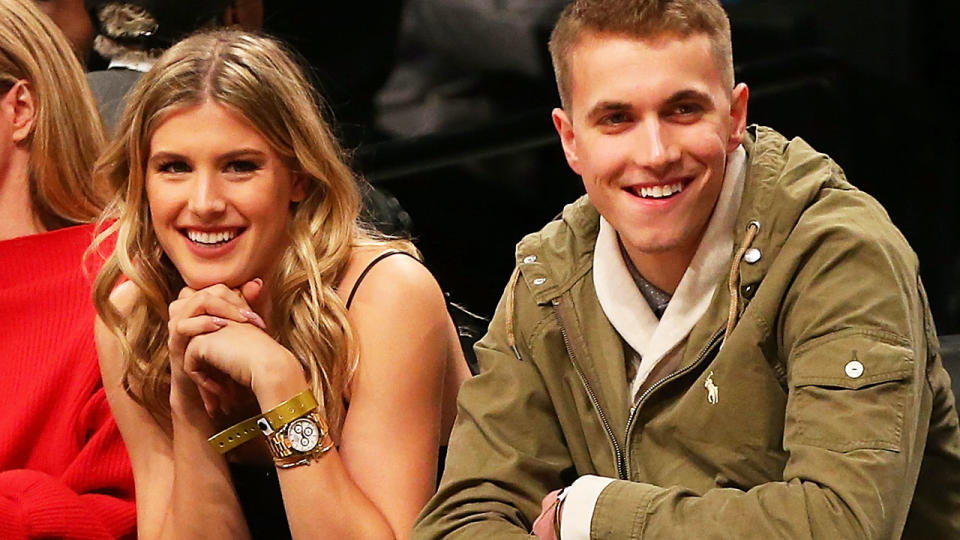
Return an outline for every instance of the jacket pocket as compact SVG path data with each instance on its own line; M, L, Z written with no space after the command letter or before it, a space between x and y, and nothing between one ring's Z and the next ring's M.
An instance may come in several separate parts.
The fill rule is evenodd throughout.
M859 449L876 449L900 452L906 404L914 378L914 354L904 339L887 332L865 329L846 329L810 341L798 348L788 363L788 383L789 391L785 429L785 447L798 443L843 452Z

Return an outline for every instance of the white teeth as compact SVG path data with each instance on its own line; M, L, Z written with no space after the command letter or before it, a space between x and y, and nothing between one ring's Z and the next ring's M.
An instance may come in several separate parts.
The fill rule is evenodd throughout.
M640 196L646 198L659 198L668 197L683 190L683 182L677 182L675 183L666 185L644 186L640 188Z
M237 230L213 232L206 232L191 230L187 230L186 234L190 240L196 243L211 245L226 242L233 239L237 234Z

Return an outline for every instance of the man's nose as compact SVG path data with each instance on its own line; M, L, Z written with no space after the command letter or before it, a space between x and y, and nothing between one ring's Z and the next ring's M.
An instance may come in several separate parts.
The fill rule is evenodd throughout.
M188 208L191 212L199 217L208 217L215 216L224 212L226 208L226 203L221 192L220 182L215 173L204 171L198 171L194 179L189 201L188 202Z
M639 166L649 169L655 173L662 173L670 166L680 158L680 151L671 134L668 126L664 126L662 121L657 119L644 122L642 129L638 130L639 136L636 146L635 160Z

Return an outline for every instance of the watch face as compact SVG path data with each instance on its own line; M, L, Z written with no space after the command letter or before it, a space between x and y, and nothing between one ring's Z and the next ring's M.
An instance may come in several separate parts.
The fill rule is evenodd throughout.
M312 420L308 418L300 418L290 423L289 427L286 434L290 442L290 447L294 450L300 452L308 452L314 449L320 441L320 431L316 423Z

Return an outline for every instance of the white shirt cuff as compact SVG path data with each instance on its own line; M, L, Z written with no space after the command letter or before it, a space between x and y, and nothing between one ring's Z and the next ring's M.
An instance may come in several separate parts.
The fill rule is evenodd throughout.
M565 492L566 496L561 513L561 526L560 537L564 540L589 540L593 512L600 494L606 486L615 479L591 475L585 475L577 479Z

